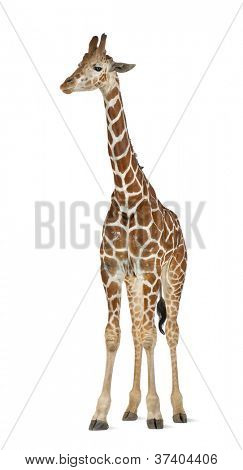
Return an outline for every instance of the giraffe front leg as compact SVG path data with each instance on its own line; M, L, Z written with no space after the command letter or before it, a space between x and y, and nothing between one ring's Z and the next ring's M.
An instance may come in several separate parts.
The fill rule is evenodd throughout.
M129 394L129 403L123 416L123 421L133 421L137 419L137 410L141 400L140 380L141 374L142 350L142 346L140 340L139 325L140 327L141 317L143 313L143 298L142 281L134 277L130 277L126 279L127 291L130 311L131 315L132 323L132 332L135 352L134 369L133 385L131 390Z
M138 418L137 414L137 410L141 400L140 380L141 372L142 351L142 347L137 340L135 336L134 338L135 356L134 373L133 386L129 394L129 403L125 412L122 419L125 421L133 421Z
M160 409L160 401L156 391L155 379L154 362L154 349L156 342L156 338L157 332L155 327L151 326L144 334L143 343L146 353L147 357L148 373L148 393L146 398L147 408L147 425L149 429L163 429L163 420Z
M144 284L143 288L144 296L144 311L141 324L141 340L147 356L148 376L148 393L146 398L147 408L147 425L149 429L163 429L163 420L160 409L160 401L156 389L154 363L154 350L157 338L157 331L154 322L154 317L157 300L158 292L161 282L159 278L155 278L155 274L148 274L144 276Z
M111 385L113 369L116 353L118 349L120 341L120 332L119 319L120 311L121 289L121 281L115 280L114 277L110 277L105 284L105 288L107 296L109 314L108 321L105 331L106 353L106 364L105 373L101 395L98 400L96 410L92 418L89 428L89 430L104 430L108 429L107 416L111 402Z
M110 350L108 345L107 350L107 354L105 375L101 394L98 400L96 410L89 427L89 430L104 430L108 429L107 416L109 409L110 409L111 399L110 391L111 387L111 383L113 368L116 352L116 350Z

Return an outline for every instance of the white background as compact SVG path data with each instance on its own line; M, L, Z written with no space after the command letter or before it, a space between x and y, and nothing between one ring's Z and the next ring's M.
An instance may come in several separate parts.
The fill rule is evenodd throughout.
M107 51L116 60L138 64L134 70L121 76L121 86L130 134L136 150L148 176L235 15L240 5L240 1L155 1L143 2L96 0L89 2L56 0L48 1L4 1L4 6L18 34L19 39L4 11L0 7L0 99L1 157L0 161L1 249L0 277L1 291L1 361L0 438L3 445L86 291L99 265L99 251L94 242L94 232L102 230L93 216L96 201L109 199L114 184L107 152L105 118L102 99L100 92L65 95L60 92L59 85L74 69L86 51L90 37L95 34L108 33ZM94 434L87 430L100 392L104 369L105 349L103 336L107 318L106 300L100 280L97 276L1 453L2 469L26 468L24 455L101 455L105 452L113 456L142 456L144 468L158 468L152 462L155 453L217 453L219 463L212 468L241 468L242 452L236 440L242 445L242 277L243 272L242 245L242 86L243 80L242 51L243 7L209 68L151 177L151 181L162 201L178 201L182 212L182 224L185 229L185 201L190 201L193 212L202 200L206 204L198 225L206 247L201 250L194 236L189 253L189 264L179 317L182 339L178 347L180 382L189 421L186 425L173 424L170 400L171 377L169 353L165 338L159 335L156 350L156 379L165 426L163 430L151 431L146 428L146 365L144 360L142 379L143 398L137 423L122 422L121 417L126 408L133 375L133 347L127 299L124 294L121 316L122 339L115 366L112 388L112 404L108 419L111 430ZM77 200L88 201L91 215L79 219L91 227L91 242L86 250L76 250L70 245L68 216L66 225L67 237L66 249L60 249L58 242L58 203L65 200L67 213L72 202ZM57 239L53 249L35 250L34 201L50 200L56 208L55 226ZM104 191L102 194L24 49L21 39ZM235 434L235 439L218 406Z

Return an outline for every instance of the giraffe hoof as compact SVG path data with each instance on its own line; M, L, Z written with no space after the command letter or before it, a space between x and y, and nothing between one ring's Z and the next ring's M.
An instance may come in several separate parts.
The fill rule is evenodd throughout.
M173 416L173 421L176 423L187 423L187 415L184 413L178 413Z
M107 422L99 420L92 420L89 427L89 430L93 431L106 430L110 427L109 426Z
M163 429L163 419L157 419L153 418L155 419L148 419L147 421L147 425L149 429Z
M122 420L125 421L133 421L137 420L138 417L137 414L129 411L126 411L123 416Z

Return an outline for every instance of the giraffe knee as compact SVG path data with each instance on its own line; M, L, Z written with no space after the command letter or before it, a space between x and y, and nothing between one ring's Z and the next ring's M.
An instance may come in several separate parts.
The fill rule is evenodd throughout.
M142 341L142 345L146 351L148 351L154 348L156 343L157 335L157 331L155 327L151 327L151 329L143 331L141 337Z
M172 319L168 319L166 323L165 331L166 335L167 342L170 348L171 347L175 346L178 344L179 334L179 329L177 321Z
M120 341L120 329L116 328L113 328L109 323L106 327L105 334L105 338L107 350L111 351L109 352L114 352L118 349Z

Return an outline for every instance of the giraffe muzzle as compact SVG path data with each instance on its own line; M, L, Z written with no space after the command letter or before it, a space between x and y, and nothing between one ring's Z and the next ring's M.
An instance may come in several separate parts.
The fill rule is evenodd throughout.
M69 94L73 92L74 84L74 79L70 77L71 78L67 78L60 86L61 91L62 91L67 94Z

